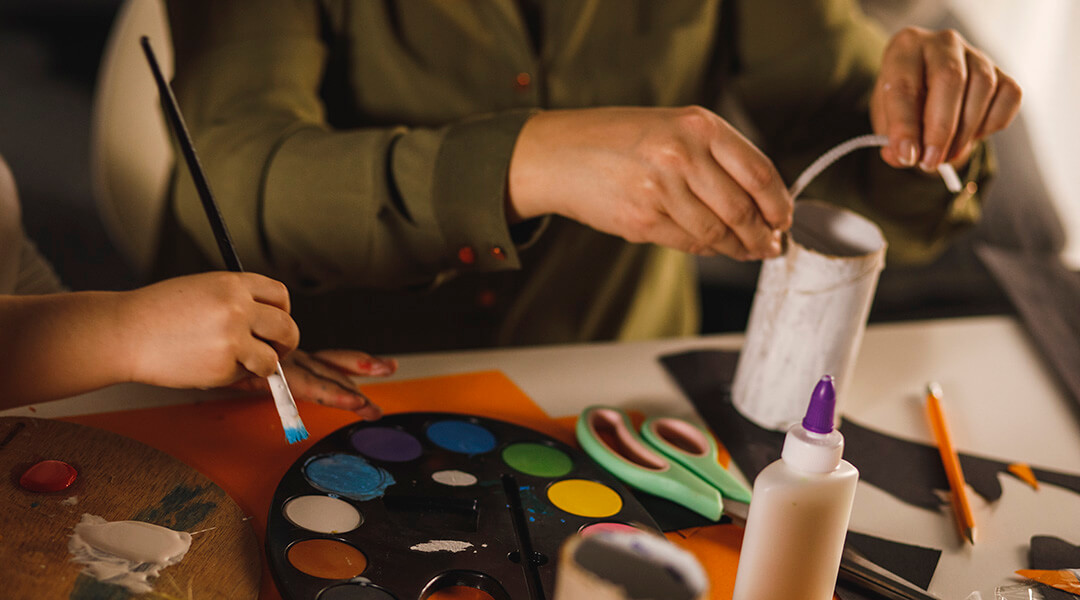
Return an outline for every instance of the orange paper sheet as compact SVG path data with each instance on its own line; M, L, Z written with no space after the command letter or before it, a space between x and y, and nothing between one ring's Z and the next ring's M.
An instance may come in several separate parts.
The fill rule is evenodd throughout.
M262 547L271 500L282 475L312 444L341 427L357 420L353 413L309 403L300 403L300 413L311 437L292 446L285 443L280 423L269 396L248 398L78 416L62 419L119 433L166 452L198 470L220 485L253 520L252 524ZM478 415L530 427L575 446L574 429L576 415L552 419L501 372L492 371L364 385L363 391L388 414L417 411L434 411ZM728 524L670 533L667 538L696 555L711 576L710 600L731 599L742 529ZM280 596L264 563L261 600L279 600ZM431 600L472 600L485 596L460 589L437 596Z

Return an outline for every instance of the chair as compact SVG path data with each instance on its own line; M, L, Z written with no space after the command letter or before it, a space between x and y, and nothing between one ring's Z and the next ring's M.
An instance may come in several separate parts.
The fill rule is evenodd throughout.
M145 278L151 269L158 247L163 215L166 208L174 155L155 84L139 42L142 35L148 36L167 80L173 75L173 49L163 0L124 0L112 27L101 62L92 106L90 164L92 190L105 228L114 244L140 277Z

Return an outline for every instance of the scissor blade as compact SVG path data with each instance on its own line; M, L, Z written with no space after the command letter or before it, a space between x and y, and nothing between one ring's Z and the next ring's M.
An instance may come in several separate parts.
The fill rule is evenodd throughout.
M724 516L727 516L735 525L745 526L750 504L726 497L723 497L723 504Z

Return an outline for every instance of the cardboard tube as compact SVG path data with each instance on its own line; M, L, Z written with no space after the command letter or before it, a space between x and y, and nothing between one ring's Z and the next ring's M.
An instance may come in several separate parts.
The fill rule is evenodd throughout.
M814 386L823 374L834 376L839 416L856 359L887 246L883 233L874 223L848 210L821 202L801 201L796 203L794 221L784 253L763 263L732 388L733 404L742 414L760 426L772 430L785 430L803 417Z
M587 536L575 535L567 539L560 553L554 600L705 600L707 591L707 578L703 569L694 556L659 536L647 533L603 532Z

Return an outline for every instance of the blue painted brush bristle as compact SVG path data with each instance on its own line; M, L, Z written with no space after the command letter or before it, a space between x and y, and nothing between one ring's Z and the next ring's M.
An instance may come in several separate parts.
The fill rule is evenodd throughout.
M289 427L285 428L285 432L288 442L291 444L307 439L309 435L306 429L302 425L298 427Z

